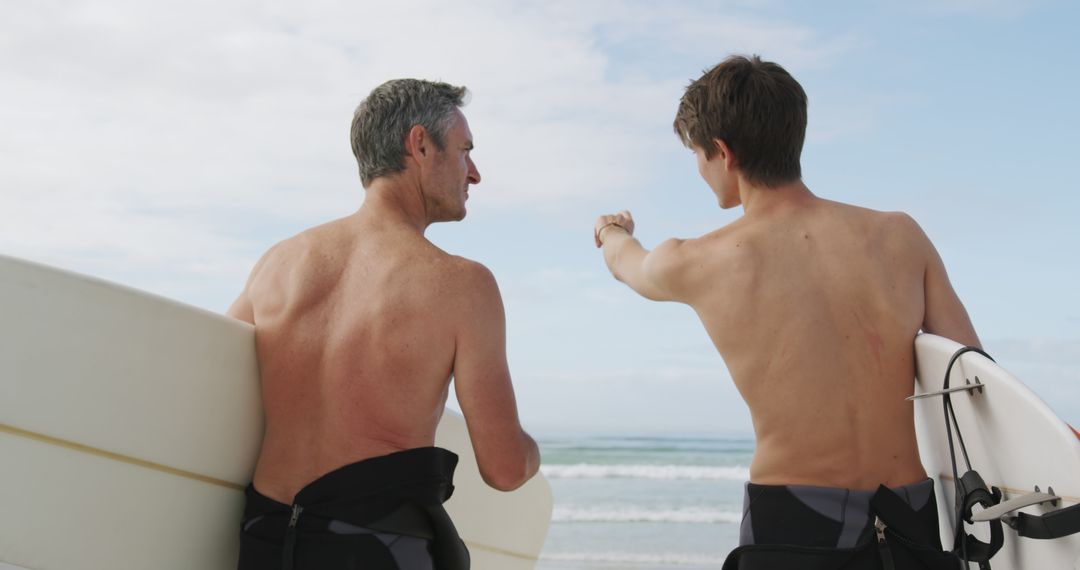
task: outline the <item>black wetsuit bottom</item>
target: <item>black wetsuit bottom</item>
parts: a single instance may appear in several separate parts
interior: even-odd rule
[[[786,486],[747,484],[740,535],[740,547],[731,553],[722,570],[755,570],[779,568],[795,570],[906,570],[910,569],[955,570],[959,563],[955,556],[942,551],[933,481],[929,479],[915,484],[895,488],[879,487],[875,492],[823,487],[790,485]]]
[[[250,485],[246,491],[246,505],[240,534],[241,542],[238,570],[468,570],[469,554],[441,504],[453,493],[452,477],[458,456],[444,449],[430,447],[403,451],[350,464],[329,473],[306,486],[295,496],[293,505],[286,505],[263,495]]]

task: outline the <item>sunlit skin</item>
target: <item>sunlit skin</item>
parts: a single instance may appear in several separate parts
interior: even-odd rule
[[[431,223],[445,221],[459,221],[465,218],[466,212],[465,202],[468,198],[469,185],[480,184],[480,175],[471,157],[471,152],[474,147],[473,136],[464,115],[457,111],[458,118],[447,134],[444,151],[436,151],[432,166],[421,178],[416,188],[424,188],[423,194],[426,214],[425,218]]]
[[[613,275],[647,299],[684,302],[696,311],[751,412],[756,438],[750,480],[760,484],[798,484],[862,489],[909,484],[927,478],[917,451],[912,404],[904,399],[914,391],[914,338],[921,329],[977,347],[980,343],[964,307],[951,286],[940,257],[918,225],[907,214],[879,212],[818,198],[799,179],[774,187],[755,187],[740,171],[736,158],[722,140],[714,140],[715,154],[709,159],[702,148],[694,148],[699,172],[723,209],[743,206],[743,215],[732,223],[694,239],[668,239],[649,252],[633,236],[634,220],[628,211],[598,217],[593,234]]]
[[[540,459],[534,440],[521,429],[505,352],[505,315],[498,287],[491,273],[480,264],[442,251],[423,236],[431,223],[464,219],[469,188],[481,180],[471,156],[473,137],[464,115],[458,111],[440,149],[423,126],[414,126],[407,135],[404,171],[372,180],[360,209],[351,215],[305,231],[272,247],[256,265],[242,293],[227,314],[255,325],[267,428],[253,480],[257,490],[287,504],[304,485],[345,464],[402,450],[433,445],[436,427],[447,400],[451,375],[483,478],[493,487],[507,491],[521,485],[537,471]]]

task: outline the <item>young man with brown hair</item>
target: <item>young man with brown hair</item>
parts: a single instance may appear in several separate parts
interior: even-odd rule
[[[910,401],[915,373],[913,342],[920,329],[978,347],[979,339],[932,243],[907,214],[880,212],[818,198],[801,180],[800,158],[807,121],[807,98],[799,83],[779,65],[753,57],[730,57],[687,87],[674,122],[675,132],[696,155],[699,172],[725,210],[742,204],[744,215],[732,223],[694,239],[668,239],[649,252],[633,237],[634,223],[629,211],[598,217],[593,234],[613,275],[649,300],[684,302],[696,310],[751,412],[756,437],[739,543],[725,568],[791,568],[826,551],[846,557],[844,568],[874,568],[887,562],[872,549],[876,513],[870,502],[882,484],[898,495],[919,525],[918,538],[930,552],[921,564],[951,563],[940,550],[933,486],[920,463]],[[909,552],[889,554],[903,568]]]

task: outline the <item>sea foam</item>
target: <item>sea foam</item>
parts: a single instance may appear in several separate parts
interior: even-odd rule
[[[631,506],[623,507],[590,507],[584,508],[555,506],[552,522],[599,522],[628,523],[643,522],[658,523],[739,524],[742,516],[740,512],[696,507],[680,508],[652,509]]]
[[[719,567],[725,559],[711,556],[700,556],[677,553],[640,554],[621,552],[572,552],[566,553],[541,554],[541,561],[615,563],[636,565],[655,564],[673,565],[714,566]]]
[[[540,469],[547,478],[585,479],[620,478],[675,480],[721,480],[744,481],[749,480],[749,468],[742,466],[657,465],[641,464],[613,464],[609,465],[580,463],[563,465],[545,465]]]

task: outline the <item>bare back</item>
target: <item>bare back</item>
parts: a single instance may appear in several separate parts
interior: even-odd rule
[[[439,250],[416,233],[358,215],[317,227],[276,245],[255,271],[248,289],[256,335],[266,417],[266,432],[254,480],[261,492],[287,502],[305,484],[344,464],[409,448],[430,446],[447,397],[455,353],[454,296],[447,293],[460,260]]]
[[[745,216],[727,227],[682,245],[687,263],[686,300],[695,308],[751,411],[758,445],[751,469],[751,480],[763,484],[804,484],[865,489],[910,483],[926,477],[919,459],[915,436],[912,404],[904,400],[913,391],[914,367],[913,339],[926,322],[928,294],[937,305],[937,285],[928,293],[927,284],[940,261],[918,226],[905,215],[882,213],[815,198],[756,217]]]
[[[366,180],[364,203],[355,214],[308,230],[275,246],[262,257],[228,315],[254,324],[266,420],[264,440],[254,476],[255,488],[269,497],[288,504],[302,487],[337,468],[380,455],[433,445],[452,377],[482,479],[493,488],[510,491],[524,484],[540,467],[537,444],[521,427],[506,357],[505,312],[495,278],[482,264],[442,252],[423,236],[431,223],[464,219],[469,188],[481,180],[470,154],[474,145],[465,115],[455,108],[441,144],[419,123],[407,129],[402,169]]]

